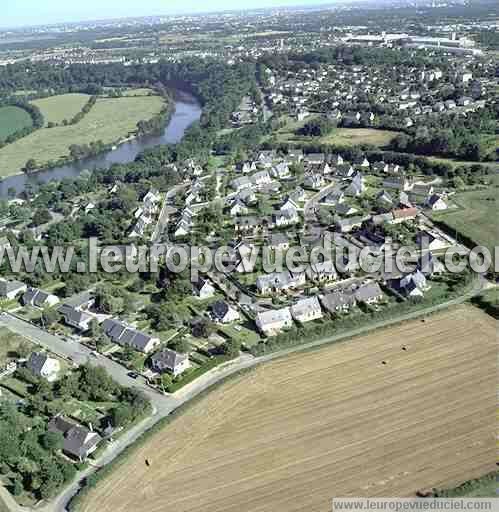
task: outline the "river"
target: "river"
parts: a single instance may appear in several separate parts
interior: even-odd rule
[[[30,175],[21,174],[7,177],[0,182],[0,197],[7,198],[9,189],[14,188],[18,194],[23,191],[27,183],[35,185],[54,180],[60,180],[66,177],[76,177],[84,170],[92,170],[96,168],[107,168],[116,163],[127,163],[133,161],[144,149],[163,144],[179,142],[189,126],[201,117],[202,108],[198,100],[191,93],[178,89],[172,89],[172,93],[175,103],[175,111],[161,136],[142,136],[120,145],[116,149],[91,158],[43,171]]]

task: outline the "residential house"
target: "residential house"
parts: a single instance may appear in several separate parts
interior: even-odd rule
[[[321,262],[311,263],[307,268],[305,272],[308,279],[316,283],[321,283],[331,282],[337,279],[338,275],[335,267],[333,261],[329,260],[326,260]]]
[[[323,175],[322,174],[314,173],[310,173],[305,176],[303,183],[303,186],[310,189],[314,190],[318,190],[325,186],[325,180]]]
[[[325,161],[325,154],[323,153],[311,153],[304,155],[304,162],[308,165],[314,166],[318,166],[322,165]]]
[[[373,282],[361,286],[355,290],[355,297],[357,302],[368,304],[373,304],[379,302],[383,297],[383,293],[378,283]]]
[[[220,300],[215,302],[210,306],[211,312],[212,317],[215,322],[225,324],[233,322],[240,320],[240,316],[239,312],[225,301]]]
[[[338,231],[342,233],[348,233],[356,229],[361,227],[364,221],[364,217],[349,217],[351,218],[341,219],[336,222],[335,226]]]
[[[197,281],[193,283],[193,294],[202,300],[210,298],[215,294],[215,288],[211,285],[209,281],[200,277],[199,277]]]
[[[331,314],[335,314],[348,312],[350,309],[356,305],[356,299],[354,293],[340,291],[337,291],[321,296],[320,299],[322,306]]]
[[[310,298],[301,299],[295,304],[290,307],[291,314],[294,320],[300,323],[304,323],[322,318],[323,316],[321,307],[319,301],[317,297],[308,297]]]
[[[443,237],[437,232],[429,230],[424,230],[417,233],[416,238],[416,243],[424,250],[436,251],[440,250],[444,250],[450,247],[451,242]]]
[[[51,307],[59,303],[60,301],[58,297],[54,295],[48,293],[36,288],[28,288],[21,298],[21,301],[24,306],[28,305],[40,308]]]
[[[285,234],[281,233],[271,233],[269,240],[268,246],[273,250],[278,251],[284,251],[290,248],[290,240]]]
[[[58,377],[61,368],[59,360],[49,357],[47,354],[39,352],[33,352],[30,356],[26,364],[26,368],[33,373],[36,377],[45,379],[49,382],[54,382]]]
[[[230,182],[230,185],[234,190],[239,191],[243,190],[247,188],[252,188],[253,184],[249,177],[245,177],[247,176],[244,176],[236,178]]]
[[[357,172],[354,176],[350,184],[345,191],[346,195],[357,197],[364,193],[365,189],[365,181],[361,173]]]
[[[183,373],[190,366],[188,354],[182,354],[167,348],[165,348],[151,356],[151,366],[154,371],[160,373],[168,372],[175,377]]]
[[[387,213],[379,214],[373,216],[371,220],[371,221],[374,226],[378,226],[382,225],[386,223],[392,223],[393,219],[393,215],[392,211]]]
[[[292,327],[293,321],[289,307],[276,310],[270,310],[258,313],[255,322],[257,327],[261,333],[267,336],[275,336],[284,329]]]
[[[241,200],[237,199],[236,200],[233,204],[229,209],[230,216],[246,215],[249,211],[248,207]]]
[[[392,208],[393,204],[393,199],[389,193],[384,190],[382,190],[377,194],[376,198],[376,202],[377,201],[379,205],[386,209],[388,209]]]
[[[406,191],[411,189],[411,184],[408,178],[404,176],[391,176],[384,179],[382,183],[383,188],[388,189],[393,189],[401,191]]]
[[[106,319],[102,324],[103,332],[110,338],[112,342],[122,346],[127,346],[143,353],[148,353],[155,349],[160,343],[159,338],[153,337],[136,330],[117,320],[111,319]]]
[[[270,184],[272,181],[271,177],[268,171],[267,170],[263,170],[255,173],[250,176],[249,178],[253,186],[259,187],[263,185]]]
[[[351,206],[345,203],[341,203],[341,204],[336,205],[336,213],[341,216],[349,216],[354,215],[358,213],[358,209]]]
[[[68,304],[62,304],[58,309],[58,311],[62,316],[66,324],[79,330],[84,332],[90,329],[91,322],[95,317]]]
[[[60,416],[56,416],[49,422],[48,427],[49,432],[60,433],[63,437],[63,446],[62,450],[65,454],[82,462],[86,460],[88,456],[94,452],[102,439],[100,435],[92,431],[85,427],[72,422]]]
[[[259,293],[263,295],[266,295],[274,293],[279,293],[305,285],[306,279],[305,273],[297,273],[293,274],[288,271],[283,271],[283,272],[267,274],[258,277],[256,281],[256,287]]]
[[[0,298],[5,299],[12,300],[16,298],[20,294],[27,290],[27,285],[19,281],[15,280],[8,281],[2,279],[0,282]]]
[[[425,292],[430,288],[425,276],[420,270],[417,270],[400,278],[389,282],[390,287],[399,293],[407,297],[423,297]]]
[[[277,211],[272,214],[272,224],[277,227],[281,227],[290,226],[299,223],[300,219],[298,212],[290,209],[287,209],[283,211]]]
[[[236,218],[234,222],[234,228],[237,233],[253,235],[258,232],[262,230],[263,227],[262,223],[262,219],[258,219],[257,217],[251,216]]]
[[[430,209],[434,211],[439,211],[446,210],[448,207],[447,203],[443,200],[441,196],[437,194],[433,194],[427,199],[426,204],[426,206]]]
[[[397,224],[408,221],[415,220],[418,214],[418,209],[414,208],[397,209],[393,210],[393,220],[390,222],[393,224]]]
[[[288,164],[285,162],[280,162],[275,166],[271,168],[271,173],[274,178],[279,179],[286,179],[290,177],[291,175]]]

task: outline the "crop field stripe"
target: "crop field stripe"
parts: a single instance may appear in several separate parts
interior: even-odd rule
[[[407,496],[422,488],[452,486],[493,471],[495,467],[495,446],[497,351],[494,321],[478,309],[462,306],[428,318],[424,323],[418,320],[313,352],[295,355],[263,365],[214,391],[145,443],[122,468],[101,482],[85,499],[82,510],[91,511],[97,502],[102,512],[114,510],[133,511],[139,504],[150,512],[164,512],[166,503],[178,512],[320,512],[328,510],[332,496]],[[151,468],[143,468],[146,457],[152,462]]]

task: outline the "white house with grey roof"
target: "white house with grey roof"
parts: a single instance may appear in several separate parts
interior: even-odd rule
[[[357,302],[368,304],[374,304],[380,301],[383,297],[383,293],[378,283],[373,282],[362,285],[355,290],[355,297]]]
[[[58,309],[58,311],[62,316],[66,324],[83,332],[90,329],[90,325],[94,317],[88,313],[68,304],[62,304]]]
[[[188,355],[179,353],[171,349],[165,348],[151,356],[151,366],[153,370],[159,373],[167,372],[171,374],[175,377],[179,375],[189,368],[190,364]]]
[[[63,437],[63,446],[62,450],[65,454],[82,462],[92,453],[95,451],[102,438],[98,433],[94,432],[83,426],[72,422],[60,416],[56,416],[49,421],[48,428],[49,432],[60,433]]]
[[[51,358],[46,353],[35,352],[31,354],[29,359],[26,364],[26,368],[32,372],[37,377],[42,378],[50,382],[54,382],[58,377],[61,368],[60,363],[57,359]]]
[[[51,307],[59,303],[60,301],[58,297],[52,294],[43,291],[37,288],[28,288],[23,295],[21,299],[22,304],[26,306],[28,305],[40,308]]]
[[[298,302],[290,307],[291,314],[294,320],[301,323],[304,323],[319,319],[323,317],[322,310],[319,301],[317,297],[310,297],[298,301]]]
[[[281,309],[264,311],[257,314],[256,321],[257,328],[266,336],[275,336],[284,329],[292,327],[293,323],[290,308],[286,307]]]
[[[356,305],[356,299],[354,293],[340,291],[336,291],[322,296],[320,298],[321,303],[325,310],[332,314],[344,313],[349,311],[353,307]]]

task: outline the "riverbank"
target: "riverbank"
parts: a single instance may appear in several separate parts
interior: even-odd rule
[[[5,147],[0,150],[0,175],[7,176],[18,173],[24,169],[29,160],[29,169],[44,170],[67,164],[72,161],[87,157],[91,157],[108,150],[123,138],[146,131],[145,127],[150,126],[156,128],[160,125],[155,119],[164,116],[166,125],[168,108],[163,97],[158,95],[152,96],[113,98],[98,98],[92,109],[78,123],[41,128]]]
[[[17,194],[21,193],[28,184],[35,187],[40,183],[67,178],[77,177],[82,171],[107,168],[116,163],[128,163],[134,160],[138,154],[148,148],[162,144],[171,144],[179,142],[188,128],[195,122],[199,120],[202,112],[201,104],[195,96],[181,89],[170,89],[171,105],[170,114],[159,135],[129,135],[121,139],[118,144],[110,143],[108,149],[98,155],[36,172],[28,175],[22,172],[12,173],[0,180],[0,197],[7,198],[10,194],[11,189]]]

